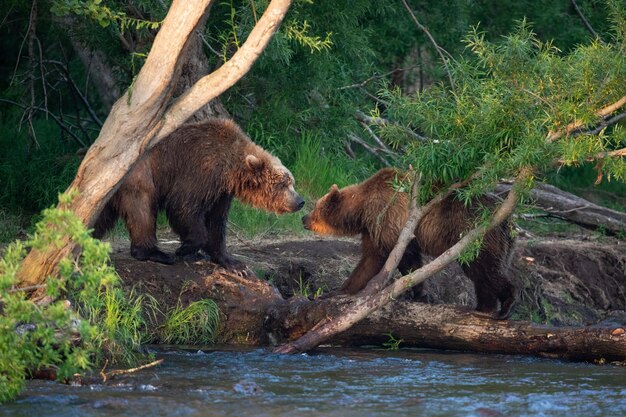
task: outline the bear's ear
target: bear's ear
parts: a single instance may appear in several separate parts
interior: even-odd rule
[[[329,203],[336,203],[339,201],[340,197],[340,192],[338,186],[334,183],[330,188],[328,195],[328,199]]]
[[[259,158],[254,155],[250,154],[248,154],[245,159],[245,163],[246,165],[249,169],[254,171],[259,170],[263,167],[263,161]]]

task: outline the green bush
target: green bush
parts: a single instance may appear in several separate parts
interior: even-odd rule
[[[119,278],[109,261],[109,245],[91,237],[84,225],[72,212],[59,208],[51,208],[44,211],[42,220],[37,224],[35,234],[25,243],[15,242],[6,249],[0,264],[0,303],[2,311],[0,318],[0,402],[7,401],[19,393],[23,387],[25,378],[30,372],[46,369],[54,371],[59,380],[64,380],[76,373],[83,372],[102,363],[105,359],[112,363],[130,364],[136,361],[142,337],[143,320],[141,316],[141,298],[123,293]],[[49,276],[39,288],[45,296],[37,301],[27,296],[26,292],[16,287],[18,270],[27,248],[43,250],[47,247],[61,244],[68,238],[75,242],[81,250],[77,258],[70,256],[60,261],[58,275]],[[62,194],[59,198],[62,206],[70,201],[71,197]]]

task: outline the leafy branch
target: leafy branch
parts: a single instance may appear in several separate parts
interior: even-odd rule
[[[331,39],[332,35],[332,31],[327,33],[324,39],[319,36],[309,35],[310,27],[309,22],[305,20],[301,23],[294,21],[290,21],[285,24],[284,29],[287,39],[293,40],[301,45],[308,47],[312,53],[330,49],[333,44]]]
[[[131,28],[139,30],[144,29],[157,30],[163,22],[161,21],[152,21],[130,17],[123,12],[113,10],[106,6],[102,5],[102,0],[54,0],[50,11],[57,16],[64,16],[71,14],[87,18],[96,22],[102,27],[107,27],[113,24],[117,24],[122,33]]]

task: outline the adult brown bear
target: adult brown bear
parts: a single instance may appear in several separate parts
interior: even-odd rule
[[[142,158],[130,172],[101,214],[94,227],[94,237],[102,237],[113,225],[119,216],[123,219],[129,232],[131,241],[131,255],[138,260],[148,260],[168,264],[174,263],[175,258],[163,252],[157,247],[156,230],[156,218],[159,209],[164,209],[172,228],[180,237],[182,244],[176,251],[176,255],[181,257],[194,256],[202,249],[210,256],[212,261],[235,273],[245,273],[246,267],[227,253],[225,245],[225,235],[228,213],[233,197],[252,206],[276,213],[296,212],[304,206],[304,200],[294,191],[294,178],[279,160],[252,142],[232,120],[215,118],[198,124],[185,125],[160,142]]]
[[[408,216],[408,196],[393,189],[391,184],[404,176],[394,169],[383,169],[361,183],[339,189],[334,184],[328,193],[317,201],[313,210],[302,219],[305,228],[320,234],[345,236],[362,235],[362,256],[357,266],[339,290],[351,294],[357,293],[366,286],[370,279],[379,272],[396,242]],[[510,255],[514,242],[510,232],[510,224],[508,221],[491,230],[485,236],[479,254],[471,263],[461,266],[474,285],[477,299],[477,310],[502,319],[508,316],[517,296],[517,290],[509,278],[508,269]],[[448,196],[425,214],[416,228],[415,237],[408,246],[399,265],[399,269],[403,275],[421,266],[421,252],[437,257],[457,242],[465,231],[471,228],[479,213],[479,205],[493,206],[496,202],[485,195],[467,207],[453,196]]]

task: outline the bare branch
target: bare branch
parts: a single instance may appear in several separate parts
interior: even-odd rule
[[[14,288],[8,291],[8,293],[14,293],[18,292],[31,291],[36,289],[45,288],[46,286],[45,284],[41,284],[39,285],[35,285],[26,287]]]
[[[416,65],[406,68],[398,68],[383,74],[379,75],[374,75],[359,83],[349,85],[337,88],[337,90],[342,90],[354,88],[360,88],[366,86],[369,82],[386,77],[393,74],[410,70],[421,67],[421,65]]]
[[[65,81],[69,84],[71,89],[76,93],[78,97],[85,107],[93,122],[100,127],[102,127],[103,123],[92,108],[85,95],[83,95],[76,83],[74,81],[66,64],[62,62],[54,60],[46,60],[43,62],[52,64],[60,68],[62,72]]]
[[[36,137],[36,133],[33,124],[33,110],[36,102],[35,91],[35,72],[36,64],[34,47],[36,36],[37,11],[37,0],[33,0],[33,3],[31,9],[30,19],[28,33],[28,47],[29,61],[28,86],[30,93],[30,106],[26,109],[29,132],[33,139],[37,147],[40,147]],[[45,85],[45,82],[42,78],[42,81]]]
[[[360,145],[375,157],[382,163],[386,166],[391,166],[389,162],[383,157],[380,154],[381,149],[372,147],[366,142],[364,140],[353,134],[349,134],[348,137],[351,141],[359,144]]]
[[[426,27],[421,24],[418,20],[410,7],[407,3],[406,0],[402,0],[402,2],[414,21],[418,28],[424,32],[434,47],[436,51],[439,55],[445,67],[450,84],[451,87],[454,91],[455,85],[451,72],[448,65],[448,59],[444,56],[444,52],[449,55],[445,50],[438,45],[434,38],[427,29]]]
[[[391,104],[387,101],[380,98],[369,92],[366,88],[362,87],[358,87],[365,95],[369,97],[375,102],[383,105],[388,108]]]
[[[83,140],[70,130],[64,122],[57,116],[46,108],[36,106],[31,109],[39,111],[44,113],[52,118],[62,130],[69,134],[73,139],[83,147],[87,147]],[[3,102],[17,106],[23,109],[30,108],[30,106],[26,106],[11,100],[5,99],[0,99],[0,102]]]
[[[578,14],[584,25],[594,38],[596,38],[601,41],[602,41],[600,37],[596,31],[593,28],[580,9],[576,2],[576,0],[571,0],[572,5],[573,5],[576,12]]]
[[[7,12],[0,23],[0,27],[4,26],[8,18],[11,14],[13,10],[14,6],[12,3]]]
[[[530,196],[538,208],[553,216],[588,229],[594,230],[600,228],[611,234],[616,234],[626,232],[626,213],[621,212],[597,205],[587,200],[553,186],[546,184],[540,184],[531,191]],[[502,182],[495,187],[495,192],[500,193],[509,192],[512,186],[510,183]]]
[[[385,143],[380,139],[366,123],[361,122],[362,127],[369,133],[372,138],[383,152],[384,152],[391,155],[396,155],[396,153],[389,149]]]
[[[46,82],[44,73],[43,58],[43,52],[40,40],[37,36],[35,36],[35,40],[37,44],[38,48],[39,56],[39,66],[41,77],[44,103],[44,107],[47,108],[48,107],[47,100],[47,95]]]
[[[431,139],[418,134],[412,130],[391,122],[387,119],[379,117],[373,117],[365,115],[363,112],[357,110],[355,113],[355,118],[361,122],[371,125],[385,126],[388,125],[394,125],[400,128],[405,132],[414,138],[421,141],[428,141]]]
[[[86,91],[92,80],[95,87],[98,92],[100,99],[106,110],[108,112],[121,95],[119,87],[115,81],[113,69],[107,64],[105,54],[101,51],[89,49],[87,45],[81,42],[74,36],[70,36],[70,41],[74,50],[83,64],[86,70],[86,76],[83,91]],[[72,16],[66,16],[61,21],[66,25],[71,25],[74,20]]]
[[[107,372],[101,371],[101,375],[103,379],[103,383],[110,379],[120,375],[126,375],[157,366],[163,363],[164,359],[159,359],[149,363],[134,368],[126,369],[114,370]]]
[[[594,155],[589,156],[585,158],[585,161],[589,162],[602,160],[603,159],[615,157],[621,157],[626,156],[626,148],[622,148],[620,149],[611,151],[601,152]],[[564,159],[560,159],[556,161],[555,160],[554,165],[560,166],[564,165],[570,161],[562,160]]]
[[[626,156],[626,148],[622,148],[622,149],[612,151],[604,152],[597,154],[592,158],[597,159],[612,157],[621,157]]]
[[[29,20],[29,25],[26,32],[19,49],[13,74],[11,78],[10,84],[14,83],[17,72],[21,58],[22,51],[25,43],[28,38],[30,33],[31,33],[31,29],[34,24],[34,17],[36,14],[36,6],[37,0],[33,0]]]
[[[582,135],[594,135],[599,133],[606,127],[614,125],[622,119],[626,117],[626,112],[623,112],[612,117],[604,120],[597,125],[594,129],[587,131],[582,131],[573,135],[573,136]]]
[[[203,33],[200,30],[196,31],[196,32],[203,44],[215,55],[220,58],[222,58],[222,54],[218,51],[213,48],[208,41]]]

